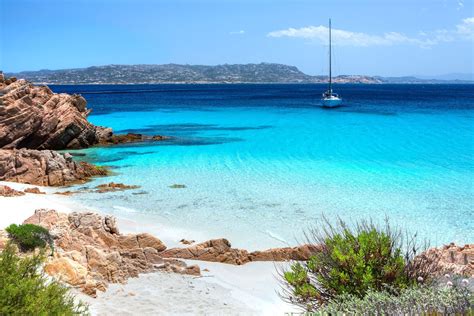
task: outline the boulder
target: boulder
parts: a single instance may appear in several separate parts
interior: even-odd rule
[[[299,261],[308,260],[312,254],[316,252],[321,251],[321,246],[317,245],[312,245],[306,244],[301,246],[293,247],[275,248],[262,251],[255,251],[250,253],[251,261],[282,261],[295,260]]]
[[[46,193],[42,191],[38,188],[36,187],[32,187],[34,188],[25,188],[24,191],[25,193],[38,194],[46,194]]]
[[[189,245],[194,243],[195,241],[193,240],[181,239],[180,242],[181,243],[185,245]]]
[[[167,248],[166,247],[162,241],[150,234],[147,233],[137,234],[137,240],[140,248],[146,248],[148,247],[153,248],[160,252],[165,250]]]
[[[240,265],[251,261],[249,254],[246,250],[231,248],[231,243],[226,239],[222,238],[220,239],[216,239],[197,244],[193,246],[185,248],[173,248],[162,252],[161,255],[165,258],[174,258],[189,259],[224,263]]]
[[[29,150],[25,149],[13,150],[4,150],[0,149],[0,181],[8,181],[45,186],[62,186],[77,183],[86,182],[90,177],[97,176],[103,176],[107,174],[107,170],[102,168],[98,168],[86,162],[77,162],[71,159],[66,155],[49,150]]]
[[[69,284],[73,286],[77,286],[85,284],[88,274],[88,269],[83,265],[67,257],[58,257],[60,258],[55,258],[46,263],[44,267],[44,271],[48,274],[56,277],[60,280]]]
[[[433,257],[438,259],[438,269],[437,273],[440,277],[445,274],[457,274],[469,277],[474,277],[474,244],[467,244],[463,246],[459,246],[453,243],[437,248],[432,248],[420,255],[420,257],[424,256]]]
[[[119,236],[118,240],[121,248],[124,249],[134,249],[139,248],[139,244],[136,235],[121,235],[123,236]]]
[[[18,191],[8,186],[4,185],[0,185],[0,196],[7,197],[21,196],[26,194],[24,192]]]

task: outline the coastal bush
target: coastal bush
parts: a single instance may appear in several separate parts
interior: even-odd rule
[[[12,224],[5,229],[9,235],[9,238],[19,247],[22,252],[29,251],[33,250],[37,248],[43,248],[49,244],[51,248],[53,247],[52,238],[49,232],[46,228],[37,225],[31,224],[24,224],[20,225]]]
[[[416,235],[405,240],[400,231],[392,229],[386,220],[384,227],[379,227],[371,222],[363,221],[351,227],[339,219],[334,225],[324,218],[324,224],[321,229],[311,229],[306,235],[309,244],[321,245],[320,250],[314,253],[308,261],[293,263],[289,269],[282,271],[283,285],[282,295],[284,299],[309,311],[313,311],[326,304],[336,297],[344,294],[359,298],[363,298],[369,291],[382,291],[388,288],[397,291],[410,287],[421,281],[428,283],[431,276],[437,267],[437,259],[424,256],[415,258],[420,252],[421,248],[416,241]]]
[[[45,257],[42,253],[29,256],[21,257],[17,255],[13,244],[7,243],[6,247],[0,254],[0,315],[83,315],[88,313],[88,307],[80,302],[76,303],[73,296],[69,293],[68,289],[56,281],[46,277],[41,271],[41,266]]]
[[[433,286],[414,286],[402,290],[396,294],[385,291],[368,290],[366,294],[362,299],[355,295],[345,294],[338,296],[326,305],[319,309],[318,313],[322,315],[337,315],[341,314],[354,315],[370,315],[374,314],[379,315],[423,315],[421,314],[436,315],[440,314],[449,315],[468,315],[474,313],[474,294],[465,286],[454,287],[446,286],[441,287]]]

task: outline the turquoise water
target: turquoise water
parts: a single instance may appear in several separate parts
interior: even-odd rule
[[[381,222],[386,215],[393,223],[428,238],[434,246],[453,241],[463,244],[474,241],[474,96],[472,86],[428,86],[424,87],[408,86],[342,86],[339,92],[346,97],[346,107],[336,110],[324,110],[317,108],[319,85],[247,86],[176,86],[85,86],[56,87],[55,90],[83,92],[95,114],[90,116],[91,123],[112,127],[115,131],[171,135],[177,138],[161,143],[149,143],[81,150],[87,155],[83,159],[114,168],[115,176],[95,180],[90,186],[112,181],[140,185],[140,190],[103,194],[88,193],[74,197],[82,203],[156,229],[157,233],[177,240],[184,238],[199,240],[225,236],[235,246],[252,249],[296,244],[302,237],[302,229],[316,224],[323,213],[331,218],[339,216],[348,221],[371,218]],[[173,184],[185,184],[185,189],[168,188]]]

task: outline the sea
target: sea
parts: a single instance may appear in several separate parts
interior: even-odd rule
[[[141,186],[137,189],[110,193],[81,193],[71,197],[79,203],[103,213],[112,214],[135,225],[137,231],[151,231],[161,238],[177,242],[182,238],[203,241],[208,239],[225,237],[236,247],[252,250],[296,245],[304,241],[306,231],[323,227],[322,218],[332,221],[340,219],[352,225],[363,220],[370,220],[381,226],[387,220],[405,234],[413,234],[435,246],[453,242],[461,244],[474,243],[474,85],[452,84],[373,85],[357,84],[336,85],[335,90],[343,99],[343,106],[336,109],[320,108],[320,96],[327,86],[316,84],[163,84],[159,85],[74,85],[50,86],[54,92],[79,93],[85,97],[91,110],[89,119],[93,124],[110,127],[117,133],[136,133],[171,136],[169,140],[92,148],[72,151],[76,159],[110,167],[113,174],[76,187],[88,189],[110,181]]]

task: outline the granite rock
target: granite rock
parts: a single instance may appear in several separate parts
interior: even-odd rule
[[[165,259],[160,255],[166,247],[158,238],[146,233],[124,235],[120,234],[115,219],[111,216],[103,216],[90,212],[75,212],[68,214],[60,213],[54,210],[38,209],[33,216],[27,219],[24,223],[36,224],[47,228],[53,237],[55,248],[55,254],[45,265],[46,272],[79,289],[89,295],[95,296],[97,292],[105,290],[109,283],[125,283],[129,277],[136,277],[141,273],[161,270],[178,273],[196,275],[201,274],[198,266],[189,266],[184,262],[173,259]]]
[[[102,176],[107,174],[107,170],[102,168],[98,168],[86,162],[75,162],[69,155],[60,153],[50,150],[30,150],[24,149],[4,150],[0,149],[0,180],[16,182],[44,186],[62,186],[71,184],[84,182],[94,176]]]

